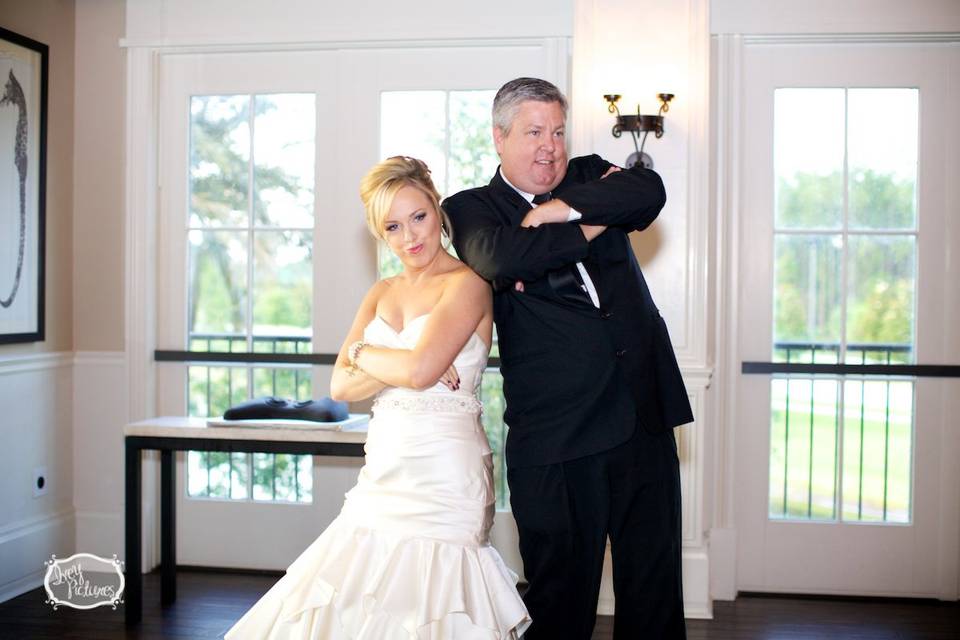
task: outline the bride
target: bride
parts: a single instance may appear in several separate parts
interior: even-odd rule
[[[285,575],[227,632],[226,639],[423,640],[505,640],[518,638],[531,621],[515,587],[517,579],[488,541],[494,513],[491,452],[479,419],[481,408],[475,394],[485,367],[492,337],[492,305],[489,285],[444,249],[444,237],[449,241],[450,227],[425,163],[408,157],[393,157],[373,167],[360,183],[369,231],[384,241],[403,263],[402,274],[376,282],[363,300],[335,364],[331,387],[333,399],[355,401],[376,395],[365,448],[366,456],[356,486],[348,492],[340,515],[289,567]]]

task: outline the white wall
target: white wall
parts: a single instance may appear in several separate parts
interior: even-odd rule
[[[420,0],[416,2],[384,2],[380,0],[355,0],[349,3],[330,0],[285,0],[279,3],[260,0],[206,0],[201,3],[189,0],[127,0],[127,20],[126,43],[130,45],[222,44],[233,43],[240,45],[342,41],[346,42],[492,38],[525,38],[569,35],[572,27],[572,0],[527,0],[523,2],[492,0],[479,4],[433,0]]]
[[[960,3],[955,0],[913,0],[907,3],[900,0],[808,0],[801,2],[790,0],[711,0],[711,33],[750,34],[819,34],[842,33],[850,34],[919,33],[960,32]]]

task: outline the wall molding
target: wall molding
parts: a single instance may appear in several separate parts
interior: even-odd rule
[[[62,367],[67,367],[73,365],[74,357],[74,352],[60,351],[62,352],[47,352],[31,354],[20,354],[8,356],[0,356],[0,375],[9,374],[15,374],[33,371],[46,370]]]
[[[710,415],[712,425],[711,496],[712,509],[711,526],[713,530],[733,530],[735,526],[735,508],[732,487],[734,475],[735,431],[732,426],[736,424],[736,381],[739,375],[737,322],[739,315],[739,215],[741,184],[740,157],[742,62],[744,38],[738,35],[714,36],[715,56],[715,145],[714,149],[715,221],[714,239],[715,263],[713,283],[716,293],[714,301],[714,337],[717,378]],[[712,557],[712,565],[717,571],[710,577],[714,597],[728,599],[736,598],[736,545],[734,536],[728,544],[711,545],[712,555],[732,554],[732,557]]]
[[[747,45],[762,44],[911,44],[923,44],[956,43],[960,42],[960,32],[944,32],[942,33],[856,33],[808,34],[714,34],[728,38],[735,36],[742,39],[743,43]]]
[[[53,525],[60,521],[66,520],[75,516],[75,510],[71,507],[67,507],[47,514],[43,514],[26,518],[6,524],[0,528],[0,545],[4,544],[14,539],[35,533],[42,529]]]
[[[289,51],[388,49],[393,48],[413,49],[436,48],[461,48],[541,45],[546,40],[571,40],[570,36],[566,34],[529,37],[497,38],[408,38],[359,40],[327,39],[288,41],[269,39],[245,38],[241,40],[219,37],[136,39],[122,38],[119,42],[120,48],[133,49],[147,49],[165,54],[224,53],[247,53]]]
[[[709,300],[710,266],[709,262],[710,230],[710,99],[710,13],[708,0],[689,0],[688,39],[688,78],[690,95],[685,97],[690,106],[687,122],[687,209],[686,214],[688,226],[686,253],[685,324],[684,348],[676,354],[681,366],[703,366],[708,362],[707,343],[709,320]]]

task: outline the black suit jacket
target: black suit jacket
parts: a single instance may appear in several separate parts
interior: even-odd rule
[[[487,186],[463,191],[445,200],[443,205],[452,222],[454,244],[460,258],[494,286],[494,317],[497,328],[506,403],[505,421],[509,427],[506,452],[510,468],[557,463],[613,448],[629,439],[638,421],[653,433],[693,420],[689,402],[663,319],[657,310],[629,242],[628,232],[647,228],[665,204],[663,183],[655,172],[637,167],[601,177],[611,164],[593,155],[570,160],[566,176],[552,193],[582,214],[581,223],[608,226],[606,231],[588,244],[576,223],[560,223],[528,228],[518,226],[532,206],[497,174]],[[572,295],[568,286],[572,263],[582,260],[597,290],[601,308],[596,308],[586,295]],[[526,290],[519,294],[512,286],[516,280],[523,280]]]

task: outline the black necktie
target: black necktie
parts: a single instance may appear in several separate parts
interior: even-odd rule
[[[544,204],[542,203],[546,202],[552,199],[552,192],[548,192],[543,194],[535,195],[532,200],[532,204],[537,205]]]

